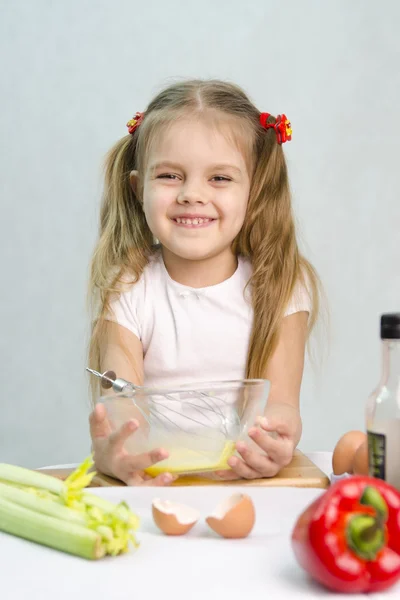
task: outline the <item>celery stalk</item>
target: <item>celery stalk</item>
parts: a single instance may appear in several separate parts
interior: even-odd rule
[[[12,483],[21,484],[28,487],[33,487],[42,489],[61,495],[65,493],[66,486],[65,486],[64,482],[55,477],[41,473],[22,467],[8,464],[0,463],[0,481],[4,483]]]
[[[106,554],[106,549],[99,534],[88,528],[50,516],[39,513],[0,497],[0,529],[5,532],[37,543],[81,557],[94,560],[102,557]]]
[[[92,458],[88,457],[63,481],[53,476],[40,472],[35,471],[19,466],[2,463],[0,463],[0,482],[6,483],[23,485],[27,487],[42,489],[56,494],[62,497],[72,497],[90,484],[96,472],[88,473],[89,468],[94,464]]]
[[[22,489],[0,483],[0,497],[10,501],[39,513],[46,514],[62,520],[72,522],[86,526],[88,520],[83,513],[75,511],[67,507],[52,500],[42,498]]]
[[[125,502],[121,502],[117,505],[101,497],[86,492],[82,494],[81,502],[88,507],[92,508],[94,507],[99,509],[106,514],[112,515],[116,517],[124,523],[136,529],[139,527],[139,518],[133,513]]]
[[[98,539],[97,545],[94,550],[90,545],[90,539],[84,537],[88,545],[89,558],[97,558],[106,554],[115,555],[128,551],[130,541],[135,547],[139,545],[133,532],[139,528],[139,519],[124,501],[116,504],[84,491],[96,473],[88,473],[93,464],[92,457],[87,457],[64,482],[52,476],[39,473],[15,465],[0,464],[0,530],[46,544],[46,539],[50,540],[47,545],[58,548],[54,541],[59,535],[63,550],[81,555],[79,534],[93,534],[92,543]],[[18,519],[11,520],[12,527],[8,524],[13,514],[10,510],[10,505],[17,515],[19,510],[26,510],[26,518],[30,517],[31,529],[27,528],[28,534],[24,536],[25,524],[21,523],[18,528]],[[48,519],[50,533],[54,530],[54,535],[46,534],[47,529],[43,527],[44,537],[39,534],[35,522],[44,523],[43,519]],[[75,531],[77,552],[73,552],[74,542],[71,536]],[[64,532],[69,530],[72,534],[63,541]],[[55,533],[57,522],[60,528],[60,534]],[[70,539],[72,551],[67,549]]]
[[[7,485],[7,487],[12,487],[16,489],[19,489],[34,495],[38,497],[44,498],[53,502],[56,502],[60,504],[65,504],[64,499],[59,495],[40,488],[31,487],[24,485],[8,481],[0,480],[0,484]]]

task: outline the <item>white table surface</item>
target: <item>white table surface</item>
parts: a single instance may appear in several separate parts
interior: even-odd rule
[[[367,596],[335,594],[314,583],[297,564],[290,546],[290,535],[298,514],[324,490],[317,489],[226,487],[213,487],[139,488],[92,488],[92,492],[116,502],[125,499],[142,520],[139,534],[140,548],[126,555],[92,562],[40,546],[0,532],[1,598],[9,600],[69,600],[73,599],[114,600],[160,600],[171,597],[177,600],[243,600],[247,598],[288,599],[306,598],[347,597],[356,600]],[[227,540],[220,538],[209,529],[204,520],[221,500],[236,492],[244,492],[252,497],[256,510],[256,524],[250,536],[243,540]],[[200,510],[202,518],[187,536],[175,537],[164,536],[154,525],[151,515],[151,501],[157,497],[185,503]],[[306,454],[329,476],[331,468],[331,453],[316,452]],[[374,594],[373,599],[400,598],[400,583],[385,593]],[[74,465],[51,465],[57,467]]]

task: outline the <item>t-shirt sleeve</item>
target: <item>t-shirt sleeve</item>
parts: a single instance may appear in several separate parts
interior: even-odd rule
[[[295,286],[295,287],[291,298],[287,306],[284,316],[288,316],[297,312],[304,311],[310,313],[312,308],[312,298],[308,286],[301,282],[299,280]]]
[[[130,284],[126,284],[120,294],[112,297],[110,304],[110,309],[105,319],[118,323],[133,333],[141,340],[142,338],[142,317],[141,319],[143,286],[140,280],[136,283]]]

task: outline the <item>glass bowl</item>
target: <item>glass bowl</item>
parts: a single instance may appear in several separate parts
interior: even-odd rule
[[[244,440],[249,444],[253,443],[247,434],[248,430],[264,412],[270,386],[269,381],[262,379],[246,379],[240,380],[195,383],[171,389],[139,388],[102,396],[98,401],[104,404],[113,430],[118,430],[128,419],[137,419],[141,427],[129,437],[125,443],[125,449],[132,454],[140,454],[161,447],[169,451],[169,457],[147,468],[146,472],[153,476],[166,472],[182,475],[197,473],[203,473],[230,468],[227,463],[228,458],[235,453],[235,443],[240,440]]]

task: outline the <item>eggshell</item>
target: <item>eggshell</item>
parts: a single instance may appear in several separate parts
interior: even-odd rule
[[[369,468],[368,445],[368,440],[366,439],[359,447],[356,452],[354,456],[353,463],[353,473],[357,475],[369,475]]]
[[[201,515],[194,509],[185,505],[171,502],[167,500],[161,500],[157,498],[152,501],[152,514],[154,522],[161,531],[167,535],[181,535],[185,534],[195,525]]]
[[[234,494],[217,506],[212,515],[206,518],[207,523],[216,533],[225,538],[243,538],[249,535],[255,523],[255,510],[254,505],[250,497],[244,494]]]
[[[355,430],[345,433],[339,440],[336,445],[333,453],[332,462],[333,471],[335,475],[340,475],[344,473],[353,473],[353,460],[357,450],[366,439],[366,435],[364,432]]]

